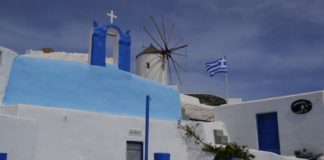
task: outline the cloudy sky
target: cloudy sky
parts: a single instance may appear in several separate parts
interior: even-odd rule
[[[320,90],[324,90],[324,1],[318,0],[273,0],[269,1],[251,0],[169,0],[54,0],[1,0],[0,11],[0,45],[22,53],[29,49],[39,49],[45,47],[50,47],[57,51],[80,52],[88,52],[89,36],[93,19],[101,24],[110,22],[105,14],[112,9],[116,12],[118,18],[116,22],[123,30],[131,29],[132,43],[132,58],[136,56],[149,41],[148,37],[143,31],[143,26],[150,26],[150,16],[160,17],[161,14],[170,22],[176,24],[176,31],[175,38],[181,38],[190,46],[182,52],[188,54],[188,58],[178,57],[178,61],[189,71],[182,75],[184,83],[179,89],[184,93],[209,93],[224,96],[224,74],[217,74],[210,78],[204,68],[204,63],[214,60],[226,55],[228,60],[229,97],[239,97],[247,100],[264,98]]]

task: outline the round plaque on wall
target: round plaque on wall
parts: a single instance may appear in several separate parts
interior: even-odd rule
[[[301,99],[299,100],[297,100],[292,103],[291,108],[294,113],[299,114],[304,114],[308,112],[312,109],[312,104],[309,100]]]

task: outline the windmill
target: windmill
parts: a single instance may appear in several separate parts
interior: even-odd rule
[[[182,72],[187,72],[176,60],[173,56],[186,57],[187,55],[177,52],[185,48],[189,45],[182,43],[182,39],[175,41],[173,39],[175,25],[173,24],[170,26],[166,27],[164,18],[165,17],[161,16],[161,28],[155,19],[151,15],[151,20],[157,35],[157,39],[145,26],[144,30],[153,42],[139,54],[136,57],[137,62],[136,69],[137,74],[142,76],[159,82],[163,84],[167,84],[172,83],[172,74],[171,70],[173,70],[180,85],[182,85],[182,82],[180,74]]]

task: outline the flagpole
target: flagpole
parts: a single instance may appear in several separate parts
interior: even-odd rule
[[[225,87],[226,97],[227,103],[229,98],[228,91],[228,73],[227,72],[229,71],[226,71],[225,76]],[[226,60],[226,55],[224,55],[224,59]]]
[[[227,103],[229,98],[228,91],[228,76],[226,72],[225,75],[225,87],[226,97]]]

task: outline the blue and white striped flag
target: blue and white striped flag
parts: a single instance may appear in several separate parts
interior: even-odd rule
[[[227,73],[228,69],[227,71],[227,65],[226,58],[224,57],[220,59],[218,59],[218,60],[206,63],[205,69],[206,67],[207,72],[209,72],[210,76],[214,76],[217,73]]]

